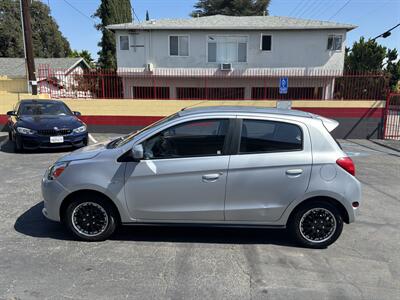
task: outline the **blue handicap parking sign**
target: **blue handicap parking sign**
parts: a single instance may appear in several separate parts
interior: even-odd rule
[[[280,80],[279,89],[279,93],[282,94],[287,94],[288,90],[288,77],[281,77]]]

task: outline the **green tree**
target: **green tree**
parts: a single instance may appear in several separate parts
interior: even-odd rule
[[[380,45],[375,41],[371,39],[366,41],[362,36],[359,41],[354,43],[352,48],[346,48],[345,63],[345,70],[350,72],[359,71],[381,71],[383,67],[384,62],[387,52],[386,48]]]
[[[195,10],[191,14],[192,17],[201,16],[208,16],[220,14],[224,15],[241,16],[261,16],[264,14],[268,15],[268,7],[270,3],[270,0],[199,0],[194,6]]]
[[[398,91],[400,88],[399,84],[400,80],[400,60],[398,60],[398,54],[396,49],[390,50],[389,48],[387,55],[386,70],[390,75],[390,83],[389,81],[390,86],[393,91]]]
[[[396,49],[388,49],[381,45],[379,45],[377,41],[372,39],[366,40],[362,36],[359,41],[354,43],[351,48],[346,48],[345,61],[345,70],[348,72],[372,72],[381,71],[386,72],[390,75],[389,83],[391,88],[395,89],[400,79],[400,61],[397,60],[398,54]]]
[[[91,54],[88,50],[84,50],[78,51],[79,50],[74,50],[70,53],[69,57],[79,57],[84,58],[87,63],[93,68],[95,67],[95,63],[93,57],[92,59]]]
[[[34,53],[35,57],[64,57],[68,56],[71,50],[67,40],[60,31],[57,24],[50,14],[50,10],[48,6],[40,1],[33,1],[30,8],[32,27],[32,34]],[[20,2],[16,0],[0,0],[0,57],[24,57],[24,52],[20,15]]]
[[[102,32],[102,36],[101,40],[98,45],[102,49],[98,52],[99,56],[98,64],[102,68],[116,69],[117,66],[116,61],[116,48],[115,37],[114,33],[107,29],[106,26],[113,24],[124,23],[128,23],[132,22],[132,18],[131,5],[129,0],[102,0],[100,5],[95,14],[96,17],[100,18],[101,22],[95,27]]]

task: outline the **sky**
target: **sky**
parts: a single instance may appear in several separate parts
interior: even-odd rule
[[[357,25],[358,28],[349,32],[347,38],[347,46],[350,46],[362,36],[372,38],[386,31],[400,22],[400,0],[272,0],[269,9],[269,14],[275,16],[288,16],[309,19],[326,20]],[[72,49],[83,50],[88,50],[92,53],[92,57],[97,58],[98,49],[97,44],[101,37],[100,33],[95,29],[94,24],[100,20],[91,17],[99,5],[101,0],[41,0],[45,3],[50,5],[52,16],[56,19],[61,31],[68,39]],[[145,19],[146,10],[148,10],[151,19],[172,18],[188,18],[196,0],[131,0],[132,4],[140,21]],[[379,43],[389,48],[396,48],[400,51],[400,26],[393,31],[391,37],[378,39]]]

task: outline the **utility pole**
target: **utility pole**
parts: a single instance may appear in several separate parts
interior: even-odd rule
[[[28,73],[28,77],[30,89],[31,89],[32,95],[37,95],[37,84],[35,72],[35,66],[33,52],[32,33],[30,13],[29,6],[29,0],[20,0],[23,30],[24,42],[25,52],[25,56]]]

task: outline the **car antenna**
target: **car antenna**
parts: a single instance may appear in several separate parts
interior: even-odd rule
[[[195,106],[202,104],[203,102],[207,102],[209,100],[203,100],[205,101],[201,101],[192,105],[182,108],[181,111],[184,111]]]

